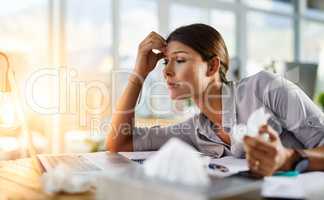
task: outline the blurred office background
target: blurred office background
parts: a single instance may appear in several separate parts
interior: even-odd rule
[[[277,72],[283,67],[294,74],[293,81],[302,86],[313,100],[318,103],[317,99],[324,90],[324,1],[318,0],[23,0],[0,0],[0,51],[8,54],[11,68],[14,72],[18,93],[19,102],[28,125],[28,130],[32,135],[39,152],[55,153],[62,152],[86,152],[104,149],[105,131],[115,103],[127,81],[127,72],[133,68],[138,44],[152,30],[160,33],[165,37],[178,26],[194,23],[205,23],[213,26],[223,34],[231,57],[231,65],[230,78],[237,79],[252,75],[261,70]],[[193,114],[195,110],[190,101],[182,102],[173,102],[168,98],[166,89],[161,76],[161,66],[158,66],[145,83],[142,93],[140,105],[136,111],[138,118],[136,122],[139,126],[159,124],[166,125],[177,122]],[[9,124],[0,126],[0,159],[12,159],[23,156],[27,141],[21,134],[21,122],[14,122],[17,110],[14,106],[5,107],[0,105],[0,122]],[[6,94],[1,97],[2,104],[11,104],[10,95]],[[163,83],[154,85],[159,80]]]

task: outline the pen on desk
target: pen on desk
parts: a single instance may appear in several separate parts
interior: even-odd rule
[[[143,164],[145,160],[146,159],[131,159],[131,160],[140,164]]]
[[[208,166],[209,169],[213,169],[213,170],[217,169],[221,171],[222,172],[227,173],[225,172],[229,172],[229,169],[225,166],[214,163],[209,163]]]

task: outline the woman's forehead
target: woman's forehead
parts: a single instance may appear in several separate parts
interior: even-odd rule
[[[192,49],[188,46],[180,42],[176,41],[172,41],[167,44],[167,49],[166,54],[169,56],[171,56],[178,53],[190,54],[194,53]]]

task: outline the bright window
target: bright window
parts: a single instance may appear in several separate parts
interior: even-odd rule
[[[323,36],[324,30],[324,24],[308,21],[303,21],[302,26],[302,34],[301,32],[302,37],[301,50],[302,50],[301,54],[301,58],[303,61],[314,62],[318,62],[320,53],[324,50],[324,34]]]
[[[0,50],[8,53],[16,59],[21,59],[17,62],[23,62],[25,68],[32,67],[36,68],[42,65],[47,65],[48,47],[48,16],[47,9],[48,3],[47,1],[33,0],[19,1],[21,0],[14,0],[10,1],[1,1],[0,12]]]
[[[211,25],[219,31],[222,35],[224,39],[228,49],[230,57],[234,57],[235,56],[236,42],[235,36],[236,30],[235,25],[236,25],[235,21],[235,17],[234,13],[230,11],[212,10],[211,13],[211,20],[210,25]]]
[[[227,45],[228,50],[231,57],[235,56],[236,41],[235,36],[235,14],[231,11],[221,10],[201,8],[188,5],[174,3],[171,7],[170,27],[171,27],[170,31],[172,31],[180,26],[186,25],[194,23],[204,23],[208,24],[212,26],[221,33]]]
[[[139,43],[152,31],[158,31],[158,20],[157,16],[158,10],[157,5],[157,1],[147,0],[120,0],[120,15],[121,19],[120,30],[121,35],[120,40],[119,46],[120,58],[120,67],[125,68],[133,68],[135,61],[136,56]]]
[[[264,66],[271,64],[272,61],[293,61],[293,34],[292,19],[278,16],[261,13],[252,12],[247,15],[248,39],[247,46],[248,50],[247,71],[248,75],[254,74],[263,69]]]
[[[23,110],[31,133],[36,131],[44,134],[44,118],[38,113],[25,105],[26,99],[29,93],[25,93],[27,79],[36,71],[48,66],[49,40],[48,33],[49,28],[48,17],[48,1],[44,0],[24,0],[26,1],[14,0],[10,1],[0,0],[0,51],[8,54],[11,67],[15,73],[15,82],[10,82],[10,84],[16,84],[18,90],[14,91],[20,94],[19,105],[14,105],[14,96],[11,94],[0,93],[1,121],[1,125],[14,123],[20,128],[13,127],[7,128],[3,127],[0,136],[0,151],[6,151],[1,153],[3,159],[16,159],[17,157],[12,155],[11,151],[16,155],[23,147],[19,141],[26,142],[21,138],[15,138],[12,136],[19,136],[21,127],[21,122],[15,113],[19,107]],[[48,87],[46,88],[35,85],[34,88],[33,100],[39,102],[40,92],[44,100],[49,98]],[[11,133],[10,137],[2,137],[7,133]],[[40,141],[40,136],[35,140]],[[0,67],[4,67],[2,62]]]
[[[172,31],[177,28],[181,26],[190,24],[195,23],[208,23],[208,14],[207,9],[197,7],[188,5],[185,5],[177,3],[173,3],[171,6],[170,28],[169,31]]]
[[[318,74],[317,91],[324,91],[324,34],[323,36],[324,30],[324,24],[310,21],[303,21],[302,26],[302,31],[301,36],[302,34],[301,53],[301,60],[304,62],[310,62],[319,63],[319,66],[317,74]]]
[[[292,13],[293,11],[293,7],[292,0],[243,0],[248,6],[262,9],[271,11],[277,11],[287,13]]]
[[[86,71],[109,72],[112,67],[112,27],[111,0],[101,0],[83,1],[80,4],[80,0],[69,0],[65,2],[67,7],[66,28],[66,38],[67,60],[67,66]]]

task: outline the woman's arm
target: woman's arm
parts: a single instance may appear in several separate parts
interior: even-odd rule
[[[250,170],[256,174],[262,176],[270,176],[275,172],[281,170],[289,170],[293,169],[295,164],[298,159],[299,161],[300,155],[293,149],[285,148],[282,144],[279,137],[277,132],[273,130],[270,126],[266,125],[260,128],[260,135],[265,133],[269,134],[270,142],[263,141],[262,137],[252,137],[246,136],[244,139],[244,147],[246,152],[246,156],[249,166]],[[309,165],[307,170],[312,171],[324,171],[324,146],[304,150],[309,160]]]
[[[263,104],[272,111],[274,116],[286,130],[290,132],[297,141],[303,146],[304,150],[309,157],[310,163],[308,170],[324,170],[323,160],[324,132],[324,116],[321,111],[302,90],[292,83],[279,76],[264,72],[259,74],[256,85],[256,95]],[[251,170],[264,176],[269,175],[278,170],[283,170],[292,169],[299,155],[295,150],[287,148],[283,146],[277,133],[269,127],[265,127],[260,130],[269,133],[271,137],[271,142],[264,142],[261,137],[245,137],[245,144],[246,156],[248,160]],[[293,141],[287,140],[283,142],[288,146],[294,146],[289,144]]]
[[[111,125],[108,135],[107,146],[109,151],[115,152],[122,151],[133,151],[131,130],[133,126],[134,113],[134,109],[141,89],[141,81],[137,78],[133,78],[137,75],[130,75],[134,81],[128,81],[126,88],[123,93],[121,97],[118,99],[115,112],[113,114]]]
[[[304,151],[309,161],[309,165],[307,169],[309,171],[324,171],[324,146],[320,146],[322,147],[318,147],[311,149],[304,149]],[[300,156],[297,152],[292,149],[287,149],[288,155],[287,153],[288,156],[282,169],[283,170],[288,170],[293,169],[294,165],[297,160],[299,160]]]
[[[310,162],[310,166],[309,166],[308,170],[313,171],[324,170],[324,146],[320,147],[318,147],[313,149],[305,150],[305,154],[306,153],[308,157]]]
[[[125,90],[122,95],[117,102],[116,108],[112,116],[111,127],[108,134],[107,143],[108,150],[112,152],[125,151],[133,151],[132,133],[134,122],[134,109],[144,81],[147,76],[154,68],[157,63],[163,56],[165,51],[166,43],[164,39],[161,36],[154,32],[151,32],[141,43],[138,48],[138,52],[135,67],[133,72],[130,76]],[[156,54],[151,50],[157,49],[162,53]]]

